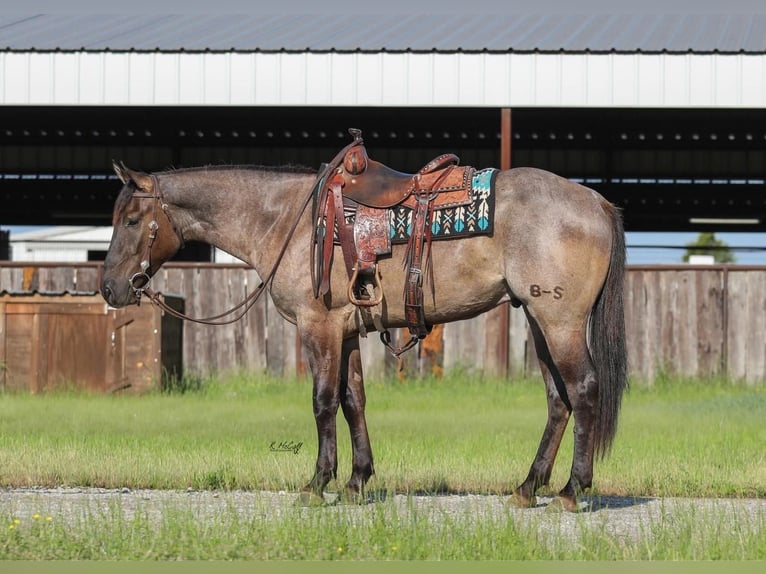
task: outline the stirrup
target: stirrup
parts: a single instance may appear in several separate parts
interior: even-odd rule
[[[353,269],[353,273],[348,286],[348,297],[351,303],[359,307],[373,307],[379,305],[383,299],[383,290],[382,285],[378,276],[377,265],[373,268],[373,289],[378,289],[378,297],[373,299],[360,299],[355,296],[354,291],[354,287],[357,281],[359,273],[357,264]]]

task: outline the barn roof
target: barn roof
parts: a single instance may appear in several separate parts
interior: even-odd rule
[[[46,51],[273,52],[515,52],[719,53],[766,53],[766,14],[761,8],[759,13],[655,13],[651,14],[599,13],[564,14],[558,13],[388,14],[156,14],[131,16],[115,14],[44,14],[0,16],[0,51]]]

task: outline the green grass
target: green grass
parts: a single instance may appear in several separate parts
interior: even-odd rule
[[[243,514],[233,507],[207,520],[199,520],[188,503],[162,509],[159,519],[150,505],[128,514],[120,506],[83,512],[72,521],[60,520],[56,509],[40,508],[40,517],[19,519],[6,504],[0,512],[0,559],[428,559],[665,560],[766,559],[766,516],[740,516],[729,522],[692,506],[683,512],[658,518],[635,537],[623,537],[590,517],[565,514],[557,518],[534,511],[518,512],[447,514],[413,505],[399,506],[389,499],[361,507],[291,508]],[[0,486],[81,486],[184,489],[260,489],[297,491],[312,475],[316,446],[310,383],[304,380],[279,381],[250,374],[175,386],[174,392],[135,396],[103,396],[69,392],[37,396],[0,394]],[[452,379],[368,384],[368,418],[378,474],[368,487],[379,491],[508,493],[524,478],[537,446],[547,410],[541,382]],[[699,381],[662,381],[653,388],[637,386],[625,397],[619,433],[611,456],[596,465],[595,492],[629,496],[695,497],[766,496],[766,393],[763,388]],[[339,414],[339,480],[329,490],[341,488],[351,469],[347,427]],[[565,483],[571,461],[572,432],[566,433],[553,478],[554,489]],[[283,441],[302,446],[289,452],[274,452],[271,447]],[[567,521],[574,527],[574,538],[558,533]]]
[[[312,475],[316,451],[316,433],[311,412],[311,384],[306,381],[283,381],[244,375],[204,383],[197,392],[128,396],[107,396],[67,393],[33,396],[22,394],[0,394],[0,486],[34,486],[57,485],[146,488],[249,489],[298,490]],[[441,492],[508,493],[524,478],[534,455],[546,416],[544,391],[539,381],[470,381],[450,378],[417,382],[368,384],[368,419],[377,473],[369,487],[402,492]],[[598,493],[639,496],[766,496],[766,391],[762,388],[684,381],[649,388],[635,387],[625,397],[618,435],[611,455],[595,466],[595,487]],[[556,489],[566,482],[571,463],[572,433],[566,432],[551,484]],[[338,415],[339,484],[350,474],[350,447],[346,423]],[[302,444],[298,452],[272,452],[271,445],[283,441]]]

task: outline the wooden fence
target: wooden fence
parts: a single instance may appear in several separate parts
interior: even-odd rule
[[[625,288],[629,362],[632,378],[651,383],[659,372],[704,377],[721,377],[753,383],[766,381],[766,267],[718,266],[649,266],[628,268]],[[509,312],[500,308],[474,319],[438,326],[417,351],[410,351],[404,358],[405,373],[459,369],[479,374],[519,376],[537,372],[536,359],[523,312],[513,308]],[[281,317],[268,297],[258,302],[241,321],[225,326],[207,326],[188,322],[184,324],[183,357],[185,372],[220,372],[240,369],[268,371],[279,375],[301,372],[304,368],[295,328]],[[153,289],[184,298],[187,315],[210,316],[234,306],[260,283],[256,272],[239,265],[181,264],[167,264],[153,280]],[[98,291],[100,264],[31,264],[3,262],[0,268],[0,291]],[[402,367],[391,359],[375,333],[363,341],[364,366],[368,377],[393,372]]]

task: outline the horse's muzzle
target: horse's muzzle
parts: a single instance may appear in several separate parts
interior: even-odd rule
[[[119,288],[116,281],[112,279],[106,279],[102,282],[101,289],[102,296],[111,307],[118,308],[124,307],[134,302],[135,302],[132,290]]]

